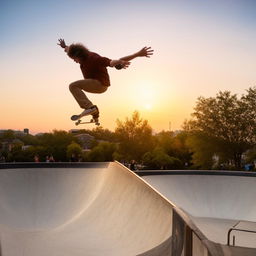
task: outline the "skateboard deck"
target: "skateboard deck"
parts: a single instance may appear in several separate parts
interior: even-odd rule
[[[86,124],[95,123],[95,125],[99,126],[100,125],[99,120],[99,112],[96,114],[92,114],[92,115],[91,114],[87,115],[81,117],[80,115],[75,115],[71,116],[71,119],[73,122],[74,120],[76,125],[82,124]],[[87,116],[89,116],[90,115],[93,117],[91,117],[90,121],[84,121],[81,119]]]
[[[92,117],[90,121],[83,121],[81,118],[76,121],[75,124],[77,125],[82,124],[86,124],[95,123],[95,125],[99,126],[100,125],[99,120],[99,118],[96,118]]]

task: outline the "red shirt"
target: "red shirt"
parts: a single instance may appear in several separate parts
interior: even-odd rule
[[[80,65],[81,70],[85,79],[95,79],[99,81],[105,86],[110,86],[110,81],[109,76],[107,70],[107,66],[110,66],[110,62],[111,60],[105,57],[102,57],[96,53],[92,52],[90,52],[88,57],[81,62]]]

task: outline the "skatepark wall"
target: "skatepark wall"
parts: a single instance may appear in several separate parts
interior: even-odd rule
[[[45,255],[54,256],[60,255],[65,256],[82,256],[86,255],[91,256],[103,255],[110,256],[121,255],[125,256],[136,255],[170,255],[170,240],[172,229],[172,206],[155,191],[145,184],[143,180],[127,169],[117,163],[70,163],[40,163],[26,164],[18,163],[14,164],[0,164],[0,233],[1,255],[6,256],[12,255],[41,256]]]
[[[99,256],[103,255],[110,256],[129,256],[134,255],[151,256],[220,256],[221,251],[218,244],[210,242],[197,228],[186,213],[162,195],[154,188],[133,172],[117,162],[109,163],[30,163],[0,164],[0,235],[1,255],[8,256],[24,255],[29,256],[57,255],[68,256],[72,255],[77,256]]]

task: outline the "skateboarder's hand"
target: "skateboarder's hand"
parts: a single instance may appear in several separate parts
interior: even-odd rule
[[[149,56],[153,55],[154,50],[152,49],[150,48],[152,47],[145,47],[141,49],[137,54],[137,56],[142,57],[151,57]]]
[[[65,39],[58,39],[59,43],[57,44],[59,45],[63,48],[66,48],[67,46],[64,40]]]
[[[123,59],[121,64],[123,69],[125,69],[129,67],[130,63],[129,61],[125,61]]]
[[[111,66],[114,67],[119,70],[121,69],[125,69],[129,67],[130,63],[130,61],[125,61],[127,60],[118,59],[120,60],[112,60],[111,62]]]

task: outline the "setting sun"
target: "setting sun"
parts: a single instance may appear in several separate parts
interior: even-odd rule
[[[157,100],[157,96],[155,90],[152,85],[148,84],[145,82],[146,83],[141,83],[140,85],[135,87],[134,96],[134,100],[136,105],[138,109],[147,110],[152,110]]]
[[[148,103],[147,102],[144,106],[145,109],[147,110],[151,110],[152,108],[152,104]]]

